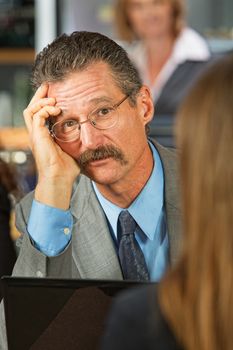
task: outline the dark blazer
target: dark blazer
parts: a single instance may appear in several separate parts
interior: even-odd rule
[[[16,254],[13,243],[10,236],[10,218],[11,206],[6,189],[0,183],[0,277],[4,275],[11,275],[14,264],[16,260]],[[0,290],[0,300],[1,298],[1,288]]]
[[[106,321],[106,330],[100,345],[100,350],[182,350],[182,347],[178,344],[162,313],[158,303],[156,288],[156,284],[150,284],[146,286],[134,288],[123,293],[117,296],[110,311],[110,313]]]
[[[181,103],[185,97],[188,93],[190,89],[198,78],[204,71],[207,67],[211,61],[194,61],[188,60],[183,63],[179,65],[171,76],[166,83],[158,99],[155,103],[155,117],[165,115],[169,116],[175,115]]]

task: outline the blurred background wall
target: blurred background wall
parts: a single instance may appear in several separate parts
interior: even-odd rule
[[[213,51],[233,49],[233,0],[186,0],[187,14],[187,21],[189,25],[208,38]],[[83,30],[88,29],[94,31],[99,31],[116,38],[116,37],[112,23],[112,10],[113,0],[57,0],[58,10],[58,29],[59,33],[64,32],[71,32],[74,30]]]

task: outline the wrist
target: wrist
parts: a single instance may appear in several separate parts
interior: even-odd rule
[[[35,199],[41,203],[57,208],[61,209],[66,210],[68,209],[70,205],[70,201],[72,193],[72,187],[73,183],[68,181],[66,180],[68,179],[52,178],[39,178],[39,180],[35,190]]]

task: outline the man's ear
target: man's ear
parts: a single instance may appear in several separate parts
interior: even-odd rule
[[[154,106],[153,101],[150,90],[146,85],[143,85],[140,91],[138,98],[138,106],[141,119],[144,125],[148,124],[152,119],[154,115]]]

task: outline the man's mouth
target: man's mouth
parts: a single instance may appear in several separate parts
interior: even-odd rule
[[[88,165],[94,165],[92,166],[99,165],[97,166],[105,164],[109,159],[114,159],[111,157],[104,157],[106,158],[102,158],[90,161],[89,163],[88,161]]]

